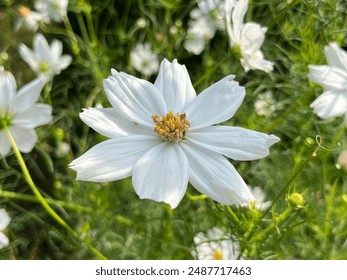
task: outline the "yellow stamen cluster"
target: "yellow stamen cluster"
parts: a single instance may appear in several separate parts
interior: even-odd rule
[[[156,125],[154,131],[158,133],[164,140],[171,142],[178,142],[183,139],[187,132],[190,125],[189,121],[186,118],[186,113],[180,114],[179,113],[173,114],[171,111],[164,116],[162,118],[155,114],[151,116],[152,120]]]
[[[25,6],[19,6],[18,8],[18,12],[21,16],[25,17],[30,15],[31,13],[31,12],[30,8],[29,8]]]
[[[223,255],[221,251],[219,250],[217,250],[213,252],[213,256],[212,256],[214,260],[221,260],[223,259]]]

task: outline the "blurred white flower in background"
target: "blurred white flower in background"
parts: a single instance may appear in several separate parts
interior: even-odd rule
[[[225,234],[220,228],[215,227],[207,231],[207,235],[201,232],[194,236],[194,242],[196,249],[192,251],[192,254],[195,259],[202,260],[234,260],[238,259],[240,253],[239,250],[239,246],[237,242],[232,240],[230,236]],[[243,257],[240,258],[243,259]]]
[[[18,30],[23,26],[27,28],[29,30],[34,32],[37,31],[40,22],[44,22],[46,17],[45,15],[38,12],[32,11],[31,11],[29,7],[23,6],[19,6],[18,11],[20,18],[16,21],[14,29],[17,31]]]
[[[328,65],[307,65],[310,71],[308,75],[309,79],[323,87],[324,91],[310,106],[319,117],[323,119],[327,119],[341,116],[345,116],[345,123],[347,126],[347,52],[340,48],[336,43],[332,42],[327,46],[324,49]]]
[[[49,123],[52,118],[51,113],[52,109],[51,106],[44,104],[36,103],[39,98],[42,89],[45,83],[45,78],[38,78],[22,87],[16,95],[16,83],[13,75],[2,67],[0,67],[0,155],[3,156],[9,153],[11,148],[10,142],[4,129],[4,124],[8,127],[20,151],[26,153],[31,151],[37,141],[37,136],[34,128],[41,125]]]
[[[139,197],[168,203],[173,209],[179,204],[185,193],[189,180],[198,191],[224,204],[239,204],[252,202],[253,197],[246,184],[233,166],[224,156],[237,160],[254,160],[269,156],[269,147],[279,141],[278,137],[238,127],[215,125],[231,118],[240,106],[245,96],[245,89],[233,80],[234,76],[230,75],[222,79],[197,95],[193,87],[187,69],[175,60],[171,63],[165,59],[161,63],[157,78],[154,84],[112,69],[112,74],[104,82],[104,89],[113,108],[89,108],[80,114],[81,119],[88,125],[101,134],[111,138],[95,146],[68,165],[77,172],[77,180],[104,182],[118,180],[131,176],[134,188]]]
[[[67,15],[68,0],[37,0],[34,5],[37,11],[45,16],[47,20],[50,19],[53,21],[57,22],[61,22],[63,17]]]
[[[259,187],[254,187],[248,186],[254,198],[254,199],[251,203],[246,205],[247,204],[245,204],[241,206],[246,206],[251,208],[253,207],[258,210],[261,211],[263,211],[270,207],[272,204],[272,202],[270,201],[266,201],[266,195],[263,190]]]
[[[0,209],[0,249],[2,249],[8,246],[9,242],[8,237],[1,231],[4,231],[9,224],[11,220],[10,216],[8,214],[5,209]]]
[[[257,94],[257,99],[254,103],[255,110],[258,115],[261,116],[269,117],[277,110],[278,106],[278,105],[271,92],[269,91],[266,92],[258,95]]]
[[[191,18],[188,23],[188,28],[185,42],[184,43],[184,48],[188,51],[196,55],[202,53],[206,46],[214,36],[217,30],[225,30],[225,15],[223,7],[224,5],[224,0],[199,0],[198,3],[198,8],[194,8],[190,13]],[[227,0],[232,2],[234,0]]]
[[[33,50],[29,49],[28,47],[21,43],[19,47],[19,52],[22,58],[38,76],[42,76],[46,78],[47,81],[53,79],[54,76],[58,74],[69,66],[73,58],[69,55],[62,55],[63,47],[62,42],[57,40],[53,40],[50,46],[45,38],[42,34],[35,34],[33,41]]]
[[[157,55],[153,53],[153,52],[149,43],[144,43],[146,44],[137,44],[131,52],[130,56],[130,60],[131,64],[136,70],[140,72],[146,76],[149,76],[158,72],[159,66],[159,61]]]
[[[347,172],[347,150],[343,150],[339,155],[337,161],[336,166],[338,169],[342,169]]]
[[[225,7],[227,30],[231,48],[239,49],[241,56],[241,64],[246,71],[258,69],[267,72],[272,72],[274,63],[264,59],[263,53],[260,49],[264,41],[267,29],[266,27],[262,27],[258,24],[253,22],[245,23],[243,21],[248,8],[248,0],[238,0],[235,5],[232,1],[225,1]]]

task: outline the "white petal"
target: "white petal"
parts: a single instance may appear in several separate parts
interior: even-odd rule
[[[7,155],[10,151],[11,149],[11,145],[8,138],[6,133],[5,130],[0,130],[0,157]]]
[[[141,199],[151,199],[160,202],[168,203],[172,208],[176,207],[182,199],[186,190],[188,182],[188,162],[186,157],[179,145],[166,142],[155,147],[142,156],[136,164],[133,171],[133,176],[132,178],[134,189]]]
[[[219,202],[230,205],[237,204],[248,203],[254,199],[246,184],[230,162],[221,155],[212,151],[205,149],[187,141],[186,143],[181,143],[180,145],[183,149],[189,161],[189,180],[195,188],[204,194]]]
[[[37,141],[37,137],[36,133],[34,129],[31,129],[14,126],[10,126],[9,129],[19,150],[22,152],[27,153],[31,152]]]
[[[48,124],[52,119],[52,114],[51,116],[52,108],[50,105],[44,104],[35,104],[29,108],[24,111],[21,112],[16,115],[12,122],[13,125],[26,128],[31,129],[35,128],[41,125]]]
[[[62,42],[58,40],[53,40],[50,47],[50,51],[52,58],[53,56],[54,61],[59,59],[61,57],[62,53]]]
[[[347,71],[342,70],[342,69],[331,66],[325,65],[308,65],[310,72],[307,77],[312,80],[314,82],[326,88],[327,89],[335,89],[340,90],[347,89]]]
[[[235,43],[235,38],[233,29],[232,20],[232,11],[234,7],[234,1],[230,0],[226,0],[224,4],[224,9],[226,20],[226,25],[227,31],[229,38],[231,48],[232,46],[233,48],[236,42]],[[239,34],[237,37],[239,38]],[[240,34],[240,29],[239,32]]]
[[[257,70],[255,69],[261,70],[267,73],[273,71],[273,67],[274,63],[270,61],[264,59],[263,54],[260,50],[250,54],[246,54],[244,53],[242,58],[241,59],[241,63],[244,68],[246,72],[252,69],[253,70]]]
[[[190,129],[201,128],[225,121],[231,118],[240,106],[245,96],[245,88],[240,86],[237,82],[233,81],[234,76],[229,75],[200,93],[194,101],[188,105],[186,109],[184,110],[190,123]]]
[[[16,82],[13,75],[9,72],[4,70],[3,67],[0,67],[0,112],[3,111],[7,112],[9,108],[12,104],[15,97],[16,89]]]
[[[347,70],[347,52],[340,48],[338,46],[336,43],[330,43],[329,45],[324,47],[325,54],[329,65],[339,68],[344,69],[346,72]]]
[[[165,115],[167,112],[165,102],[162,96],[154,85],[144,80],[136,78],[125,73],[119,73],[113,69],[112,76],[109,76],[104,82],[104,87],[108,98],[113,107],[120,111],[131,120],[137,123],[147,126],[152,126],[153,122],[151,118],[152,114]]]
[[[323,119],[327,119],[333,117],[341,116],[347,112],[347,90],[342,91],[336,90],[329,90],[322,93],[314,102],[310,104],[310,107],[314,109],[314,111],[317,115]]]
[[[128,136],[124,136],[104,141],[89,150],[81,156],[70,163],[69,167],[77,172],[77,180],[100,182],[105,182],[123,179],[131,175],[133,167],[140,157],[147,151],[158,144],[158,137],[130,135]]]
[[[241,36],[241,41],[240,45],[242,50],[247,53],[252,53],[260,49],[264,41],[265,37],[266,28],[260,26],[259,24],[251,22],[252,23],[246,23],[243,28]]]
[[[0,234],[0,249],[2,249],[8,246],[9,245],[9,241],[6,235],[4,235],[1,231]]]
[[[36,34],[33,41],[33,47],[34,51],[37,55],[37,56],[41,58],[41,60],[45,61],[47,62],[51,60],[51,54],[50,47],[47,41],[43,35],[41,34]]]
[[[38,78],[23,86],[18,92],[18,93],[15,98],[14,104],[13,113],[16,113],[21,112],[29,108],[35,104],[39,98],[41,93],[42,89],[46,82],[44,78]]]
[[[84,123],[85,123],[99,133],[107,137],[113,138],[122,135],[137,134],[154,135],[154,124],[152,129],[133,122],[125,118],[114,108],[87,108],[89,109],[84,109],[82,113],[80,113],[80,117]]]
[[[239,0],[235,6],[232,13],[232,21],[235,39],[235,42],[239,43],[241,40],[241,34],[240,34],[243,27],[243,23],[244,17],[247,11],[248,7],[248,0]]]
[[[280,140],[279,138],[273,135],[269,135],[255,131],[238,127],[222,126],[210,126],[212,127],[203,128],[199,130],[195,130],[192,132],[187,134],[187,138],[198,145],[224,155],[235,160],[253,160],[265,157],[269,155],[269,147]]]
[[[32,71],[37,72],[39,67],[39,63],[38,58],[34,52],[26,46],[24,44],[20,44],[19,47],[19,51],[20,55],[24,61],[28,64]]]
[[[11,220],[10,216],[8,214],[5,209],[0,209],[0,231],[6,230],[5,229],[9,224]]]
[[[190,103],[196,96],[196,93],[192,85],[189,75],[185,66],[178,63],[176,59],[171,63],[165,59],[161,62],[157,80],[156,78],[155,85],[163,96],[165,100],[167,106],[167,110],[176,113],[176,112],[181,113],[185,105]]]

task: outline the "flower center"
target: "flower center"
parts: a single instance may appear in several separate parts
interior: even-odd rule
[[[215,250],[217,251],[214,251],[212,256],[214,260],[221,260],[223,259],[223,255],[221,251],[219,250]]]
[[[158,133],[165,141],[174,142],[176,143],[183,139],[187,132],[190,125],[189,121],[186,118],[186,113],[180,114],[179,113],[173,114],[170,110],[170,112],[163,116],[164,117],[160,117],[154,113],[151,117],[153,121],[156,125],[154,131]]]
[[[50,70],[50,66],[47,62],[43,62],[39,64],[39,68],[40,72],[45,73],[46,73]]]
[[[21,6],[18,8],[18,12],[21,16],[26,17],[30,15],[31,14],[31,10],[27,7],[25,6]]]
[[[9,113],[2,113],[0,109],[0,132],[5,126],[9,127],[11,123],[12,118],[11,117]]]

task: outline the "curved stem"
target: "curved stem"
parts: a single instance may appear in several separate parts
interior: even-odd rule
[[[9,129],[6,123],[3,123],[3,127],[7,135],[13,149],[15,155],[18,161],[23,173],[24,177],[35,196],[40,203],[49,215],[59,224],[64,228],[73,236],[78,239],[80,239],[78,233],[71,228],[50,206],[43,196],[42,196],[40,192],[33,181],[22,156]],[[106,260],[107,259],[104,255],[91,245],[89,241],[83,238],[83,241],[87,246],[98,258]]]

